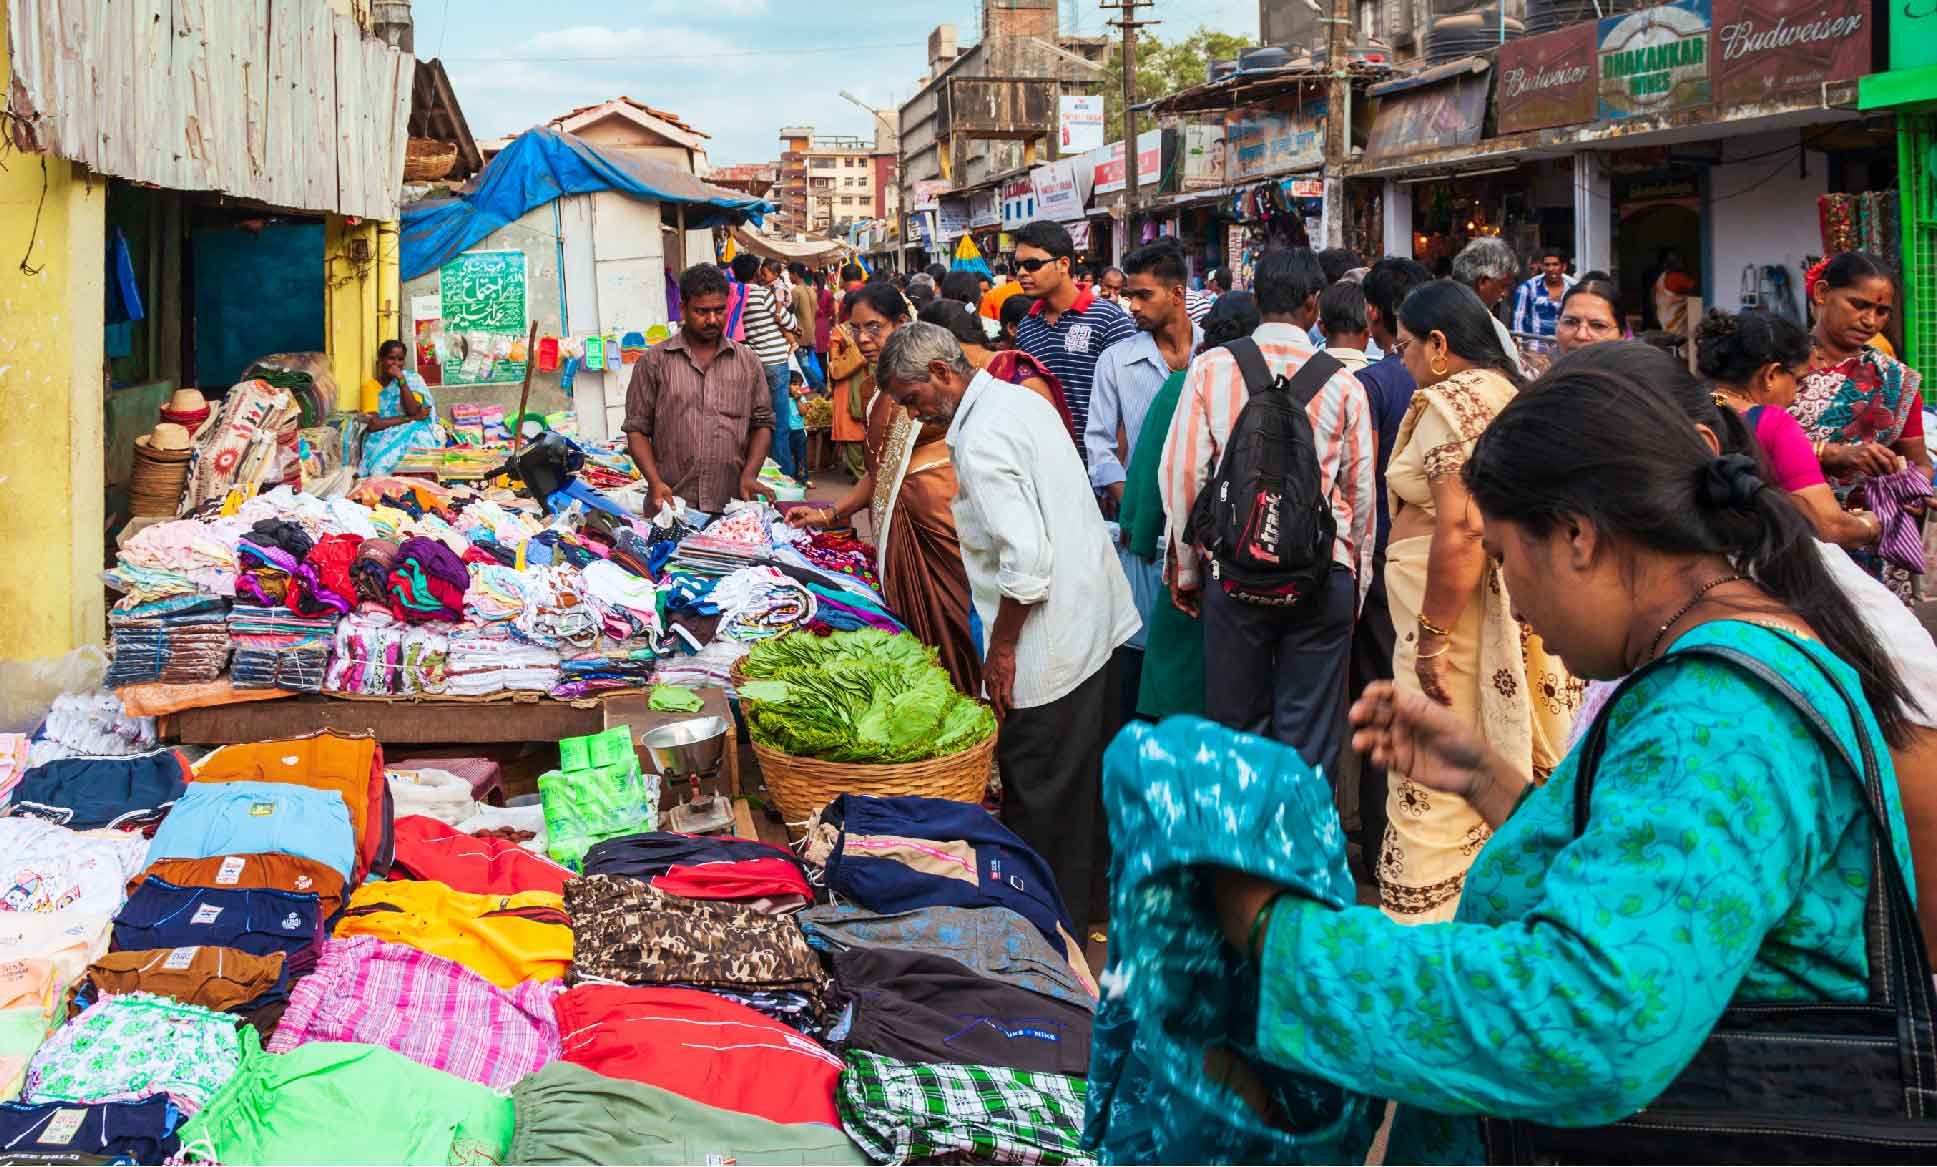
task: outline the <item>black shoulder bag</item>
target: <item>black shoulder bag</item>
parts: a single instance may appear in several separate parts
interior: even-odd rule
[[[1819,710],[1776,670],[1742,651],[1706,644],[1679,650],[1673,656],[1717,659],[1756,678],[1794,707],[1833,757],[1863,781],[1873,836],[1872,881],[1865,916],[1871,999],[1863,1004],[1783,1003],[1735,1005],[1727,1009],[1687,1067],[1653,1102],[1628,1118],[1599,1127],[1563,1128],[1491,1118],[1484,1123],[1492,1163],[1894,1163],[1931,1161],[1937,1154],[1937,1004],[1928,957],[1904,873],[1896,860],[1874,744],[1848,691],[1811,655],[1813,663],[1844,700],[1861,745],[1860,765]],[[1582,746],[1573,818],[1577,838],[1587,825],[1592,782],[1605,746],[1612,707],[1641,679],[1670,658],[1661,658],[1630,675],[1603,708]]]

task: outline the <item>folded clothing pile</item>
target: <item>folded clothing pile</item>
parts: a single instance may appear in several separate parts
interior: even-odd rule
[[[105,828],[129,828],[161,817],[183,794],[191,772],[185,758],[176,750],[163,750],[147,754],[121,757],[74,757],[54,760],[27,770],[16,790],[11,814],[30,815],[77,830]]]
[[[710,598],[721,614],[718,635],[742,641],[755,641],[779,635],[813,620],[817,604],[815,596],[806,586],[771,567],[761,566],[744,568],[719,581],[713,589]]]
[[[226,623],[227,604],[217,597],[191,596],[183,603],[165,601],[137,609],[152,614],[140,615],[119,611],[109,613],[113,659],[103,683],[111,689],[142,683],[198,684],[215,680],[228,665],[231,645]]]
[[[463,619],[464,597],[470,583],[470,575],[461,558],[442,542],[432,538],[414,537],[400,544],[387,584],[388,601],[394,615],[405,622],[456,621]]]
[[[618,650],[563,659],[560,663],[560,682],[552,691],[553,698],[571,700],[613,691],[645,688],[652,683],[658,655],[649,649]]]
[[[56,698],[29,749],[29,765],[40,765],[57,758],[123,756],[153,751],[157,741],[155,718],[129,715],[119,696],[105,688],[86,692],[66,693]]]
[[[364,539],[359,546],[350,568],[351,581],[355,591],[355,598],[358,602],[374,604],[387,607],[390,601],[388,591],[390,574],[394,567],[399,550],[396,542],[382,537]]]
[[[233,647],[231,679],[236,689],[281,689],[302,692],[320,692],[324,687],[329,663],[331,642],[338,622],[334,614],[321,617],[304,617],[283,606],[267,606],[239,603],[229,612],[228,631]]]
[[[324,688],[331,692],[364,695],[411,695],[444,693],[448,682],[449,636],[442,625],[403,624],[387,611],[364,609],[336,623]]]
[[[453,630],[448,642],[445,692],[453,696],[480,696],[505,691],[551,692],[560,682],[560,657],[556,651],[520,641],[491,636],[484,633],[461,633]]]

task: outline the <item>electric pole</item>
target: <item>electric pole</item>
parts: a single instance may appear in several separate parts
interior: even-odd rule
[[[1349,68],[1353,37],[1352,0],[1330,0],[1329,16],[1325,18],[1329,81],[1326,114],[1326,138],[1323,174],[1323,248],[1344,246],[1345,193],[1343,172],[1350,153],[1349,133],[1351,90]]]
[[[1135,106],[1136,102],[1136,43],[1139,29],[1162,22],[1137,19],[1138,11],[1153,6],[1155,0],[1116,0],[1098,4],[1103,10],[1119,12],[1119,17],[1108,24],[1121,30],[1123,73],[1122,99],[1124,106],[1125,193],[1124,242],[1127,248],[1139,197],[1139,173]]]

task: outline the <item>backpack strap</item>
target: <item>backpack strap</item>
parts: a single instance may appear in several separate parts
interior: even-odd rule
[[[1328,353],[1319,350],[1289,379],[1285,387],[1293,401],[1301,408],[1306,407],[1332,377],[1345,369],[1343,364]],[[1279,378],[1272,373],[1258,345],[1251,336],[1237,337],[1223,345],[1233,356],[1245,381],[1248,393],[1254,394],[1278,384]]]

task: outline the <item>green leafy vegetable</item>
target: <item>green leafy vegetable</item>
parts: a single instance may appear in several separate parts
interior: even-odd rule
[[[741,667],[748,680],[738,687],[751,736],[768,747],[794,755],[838,762],[905,763],[956,753],[979,743],[995,732],[995,721],[987,705],[958,693],[934,651],[911,635],[864,629],[822,637],[801,632],[756,644]]]

